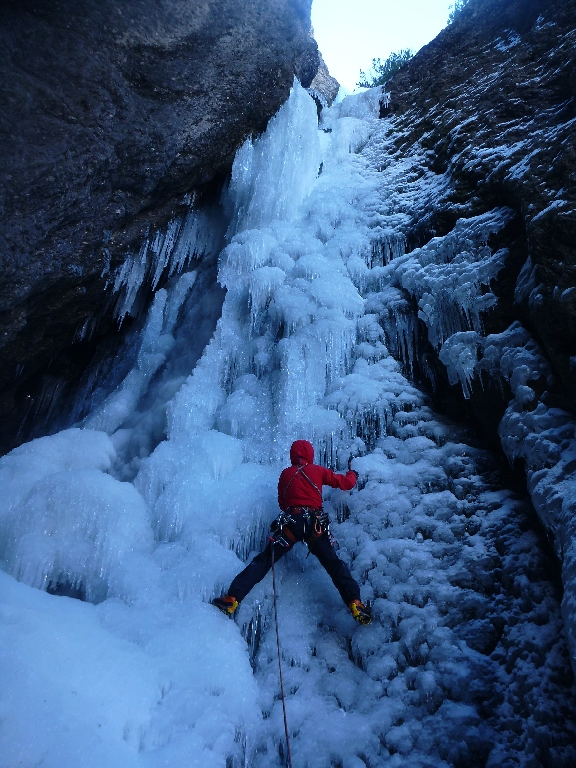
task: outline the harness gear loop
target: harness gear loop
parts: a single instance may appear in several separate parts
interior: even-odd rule
[[[279,543],[287,549],[290,549],[293,544],[296,543],[296,538],[289,529],[288,525],[295,522],[294,518],[287,512],[281,512],[278,516],[272,523],[270,527],[270,531],[272,535],[267,538],[273,543]]]

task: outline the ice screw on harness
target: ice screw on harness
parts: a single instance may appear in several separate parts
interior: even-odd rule
[[[283,529],[291,523],[295,522],[293,517],[287,512],[282,512],[272,523],[270,527],[270,531],[272,535],[268,537],[272,544],[279,543],[288,549],[290,548],[294,541],[290,542],[287,539]]]

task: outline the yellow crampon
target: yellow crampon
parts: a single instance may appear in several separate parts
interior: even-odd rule
[[[361,601],[357,599],[352,601],[349,605],[351,611],[354,619],[359,623],[363,625],[369,625],[372,620],[370,609],[364,605]]]
[[[216,599],[212,600],[212,604],[224,613],[230,616],[232,616],[238,607],[240,603],[232,596],[228,595],[224,595]]]

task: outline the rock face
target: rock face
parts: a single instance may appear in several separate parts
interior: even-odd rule
[[[445,409],[458,417],[474,415],[492,441],[501,445],[510,463],[523,473],[534,507],[562,565],[564,620],[576,670],[576,276],[576,5],[562,0],[470,0],[454,21],[387,84],[391,100],[381,98],[382,140],[376,151],[380,169],[396,179],[389,199],[408,251],[390,264],[398,294],[394,328],[416,328],[417,348],[413,369],[417,378],[428,382]]]
[[[407,235],[415,246],[436,235],[445,235],[459,217],[474,216],[498,206],[508,206],[518,215],[502,244],[511,250],[494,292],[501,297],[496,311],[485,316],[487,331],[501,331],[517,318],[537,337],[562,385],[556,392],[565,405],[576,408],[576,130],[576,6],[563,0],[470,0],[457,19],[390,81],[391,106],[399,136],[397,147],[400,156],[417,144],[429,153],[425,168],[446,177],[445,192],[423,208],[411,210],[413,225]],[[526,278],[518,284],[521,268]]]
[[[75,379],[97,347],[116,332],[104,289],[106,277],[150,228],[163,224],[187,207],[191,193],[207,194],[229,170],[236,149],[252,132],[259,132],[287,97],[295,74],[307,88],[319,68],[317,46],[310,36],[310,0],[137,0],[126,5],[115,0],[58,0],[47,5],[26,0],[7,1],[0,10],[0,29],[3,89],[0,110],[0,161],[2,177],[0,249],[3,284],[0,299],[0,345],[3,361],[0,377],[0,415],[3,425],[2,450],[13,446],[21,420],[46,397],[46,378]],[[77,344],[79,332],[91,318],[95,327],[91,340]]]
[[[310,91],[315,98],[319,97],[320,101],[324,101],[326,105],[330,106],[334,101],[340,89],[340,84],[335,78],[331,76],[329,71],[321,55],[318,71],[311,84]]]

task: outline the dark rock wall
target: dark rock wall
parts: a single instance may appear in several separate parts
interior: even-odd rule
[[[113,343],[116,332],[105,281],[132,245],[186,207],[189,193],[207,194],[229,170],[235,151],[250,133],[261,131],[286,98],[295,74],[307,88],[318,69],[318,50],[310,35],[310,0],[99,0],[56,0],[47,4],[28,0],[5,0],[0,9],[0,59],[1,63],[0,142],[1,193],[0,266],[2,282],[0,293],[0,419],[3,425],[0,450],[6,450],[26,434],[16,437],[24,415],[40,405],[49,377],[73,380],[87,364],[98,344]],[[90,317],[98,319],[91,339],[78,343],[78,332]]]
[[[548,395],[564,408],[576,408],[576,3],[566,0],[470,0],[453,25],[449,26],[390,81],[391,109],[398,134],[397,156],[409,155],[415,146],[428,150],[427,168],[447,179],[444,195],[411,211],[413,225],[406,234],[412,247],[450,231],[458,217],[470,217],[503,205],[512,208],[518,216],[493,245],[511,250],[505,266],[492,288],[499,297],[497,308],[484,316],[487,333],[502,332],[516,318],[538,339],[556,373],[557,387]],[[506,392],[491,392],[478,382],[471,401],[482,421],[490,420],[494,434],[507,401]],[[527,290],[517,290],[521,268],[530,279]],[[491,394],[502,401],[495,411]]]

